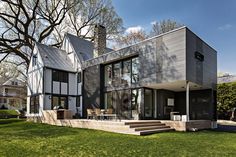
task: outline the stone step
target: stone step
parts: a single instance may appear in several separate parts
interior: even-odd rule
[[[156,120],[142,120],[140,121],[127,121],[123,122],[126,124],[124,125],[137,124],[141,124],[154,123],[162,123],[160,121]]]
[[[174,129],[170,128],[165,128],[161,129],[156,129],[150,130],[140,131],[136,133],[139,135],[147,135],[157,133],[163,132],[174,131]]]
[[[142,131],[147,130],[160,129],[169,128],[171,127],[164,125],[160,125],[162,126],[152,126],[138,127],[134,128],[135,131]]]
[[[142,127],[149,126],[165,126],[165,124],[161,123],[140,123],[142,124],[136,123],[138,124],[129,124],[130,128]]]

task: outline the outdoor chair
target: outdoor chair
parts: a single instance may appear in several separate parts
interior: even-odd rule
[[[95,118],[97,119],[101,117],[101,111],[102,110],[98,109],[93,110],[95,111]]]
[[[89,119],[89,117],[92,117],[93,119],[94,115],[94,111],[91,109],[87,109],[87,119]]]
[[[107,109],[106,112],[106,114],[112,114],[113,113],[113,109]]]

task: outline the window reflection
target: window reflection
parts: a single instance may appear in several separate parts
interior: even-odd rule
[[[132,79],[132,83],[137,83],[139,80],[138,72],[139,66],[139,62],[138,58],[133,58],[132,61],[132,77],[131,75]]]
[[[104,69],[105,87],[112,86],[110,85],[114,85],[116,86],[121,84],[126,86],[130,86],[132,82],[134,84],[138,82],[139,81],[138,72],[139,66],[139,62],[138,57],[136,57],[134,58],[128,59],[118,62],[113,63],[105,66]]]
[[[131,60],[126,60],[128,61],[124,61],[123,64],[123,69],[122,82],[123,84],[128,85],[130,86],[131,82]]]

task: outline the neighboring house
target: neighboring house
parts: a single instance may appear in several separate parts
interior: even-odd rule
[[[87,109],[94,108],[98,108],[105,109],[112,108],[115,113],[124,119],[170,119],[170,112],[176,111],[183,115],[187,115],[187,119],[194,120],[202,119],[216,121],[216,95],[217,73],[217,52],[197,36],[186,27],[182,27],[135,44],[115,51],[106,48],[106,38],[105,28],[101,26],[96,26],[95,43],[84,40],[70,34],[65,35],[61,49],[54,48],[44,45],[36,43],[33,53],[28,71],[28,87],[27,108],[28,116],[41,116],[43,110],[51,110],[60,107],[72,110],[74,113],[79,112],[82,117],[86,117]]]
[[[234,75],[228,75],[230,74],[227,75],[219,76],[217,82],[219,83],[217,84],[225,83],[236,82],[236,76]]]
[[[0,108],[14,109],[18,109],[21,110],[26,109],[26,87],[24,83],[18,79],[16,78],[12,78],[10,79],[1,85],[0,86]]]

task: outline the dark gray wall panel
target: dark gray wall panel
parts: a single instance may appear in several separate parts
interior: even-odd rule
[[[187,57],[187,61],[186,59],[187,65],[187,70],[186,68],[187,74],[187,80],[202,85],[206,87],[215,89],[216,88],[217,78],[217,54],[215,50],[208,45],[193,33],[189,30],[187,28],[187,53],[186,51]],[[202,68],[200,64],[199,66],[199,62],[195,57],[195,52],[197,51],[204,55],[204,60],[202,63]]]

